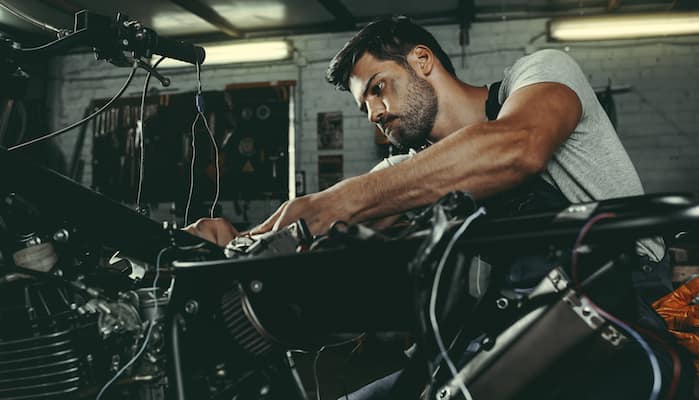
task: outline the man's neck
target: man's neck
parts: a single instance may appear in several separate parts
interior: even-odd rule
[[[480,87],[476,87],[456,80],[438,89],[442,91],[439,96],[438,113],[430,139],[437,142],[459,129],[480,122],[487,120],[485,109],[485,105],[488,95],[488,89],[486,86]]]

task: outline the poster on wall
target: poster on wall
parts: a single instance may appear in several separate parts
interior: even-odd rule
[[[343,176],[343,155],[323,155],[318,157],[318,180],[319,190],[323,190],[342,180]]]
[[[343,145],[343,131],[342,112],[338,111],[334,112],[317,113],[318,150],[335,149],[342,149]]]

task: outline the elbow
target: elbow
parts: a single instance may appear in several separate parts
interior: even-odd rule
[[[521,155],[516,163],[517,167],[516,166],[517,171],[524,177],[527,178],[531,176],[537,175],[545,171],[548,163],[548,159],[539,155],[534,152],[527,152]]]

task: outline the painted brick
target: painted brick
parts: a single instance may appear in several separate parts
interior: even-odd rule
[[[475,85],[480,85],[502,79],[502,69],[526,53],[543,48],[568,48],[569,53],[579,62],[594,87],[605,87],[610,78],[613,86],[630,85],[633,92],[615,96],[620,138],[627,147],[647,191],[686,191],[699,193],[699,165],[694,161],[699,150],[697,111],[699,106],[699,46],[686,44],[696,38],[664,39],[657,42],[646,40],[569,44],[547,43],[543,37],[530,41],[545,30],[545,19],[473,23],[470,33],[470,44],[463,50],[458,42],[459,26],[442,26],[428,27],[452,57],[458,76]],[[289,37],[306,63],[299,66],[291,62],[256,66],[204,68],[202,75],[204,88],[212,90],[219,89],[230,83],[288,79],[299,80],[298,103],[301,107],[296,124],[298,167],[306,172],[307,191],[317,191],[317,156],[326,153],[317,150],[317,112],[342,111],[344,119],[345,148],[330,154],[344,154],[345,177],[358,175],[380,161],[374,143],[373,128],[358,111],[349,93],[337,92],[325,82],[325,71],[330,58],[352,35],[344,33]],[[96,60],[90,55],[72,54],[51,61],[51,77],[47,105],[52,113],[49,120],[54,129],[81,118],[85,108],[93,98],[109,98],[122,84],[128,71]],[[168,74],[176,91],[191,91],[196,84],[193,70],[170,70]],[[278,206],[269,202],[253,202],[249,213],[252,219],[261,220]],[[64,134],[59,141],[67,156],[71,158],[77,131]],[[87,163],[84,183],[90,184],[90,134],[83,150]],[[127,93],[137,93],[145,75],[139,72]],[[224,205],[226,216],[239,221],[231,207]],[[679,135],[668,119],[681,128],[684,134]]]

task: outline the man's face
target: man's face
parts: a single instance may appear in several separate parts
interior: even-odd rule
[[[402,65],[394,61],[383,61],[366,52],[357,62],[350,76],[349,88],[361,111],[367,114],[369,120],[377,125],[392,143],[402,147],[413,148],[419,148],[425,144],[433,128],[438,108],[435,90],[429,82],[418,76],[411,67]]]

